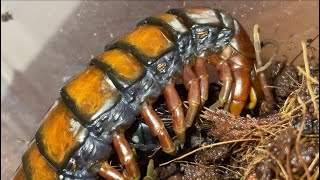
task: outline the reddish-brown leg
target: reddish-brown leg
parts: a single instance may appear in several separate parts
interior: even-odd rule
[[[109,165],[107,162],[104,162],[101,167],[98,173],[100,173],[98,174],[104,178],[104,179],[111,180],[125,180],[124,176],[117,170]]]
[[[148,106],[146,102],[143,105],[141,113],[142,116],[150,128],[153,135],[157,137],[162,148],[164,152],[171,155],[175,155],[177,151],[175,146],[162,121],[158,116],[151,106],[149,104]]]
[[[191,126],[196,115],[200,104],[200,91],[199,82],[197,78],[190,65],[188,64],[187,63],[184,67],[183,72],[183,80],[185,88],[188,90],[188,110],[186,116],[186,128],[191,127]]]
[[[224,110],[229,111],[231,102],[232,102],[233,94],[233,92],[235,88],[234,89],[235,84],[233,83],[231,92],[230,93],[229,97],[227,101],[224,106]]]
[[[200,92],[200,107],[202,107],[208,98],[209,85],[209,81],[208,77],[209,77],[208,71],[206,65],[206,59],[199,57],[198,57],[195,63],[194,68],[196,74],[199,80]]]
[[[116,151],[118,155],[120,162],[125,168],[124,176],[128,179],[132,179],[137,180],[135,179],[140,179],[140,171],[135,159],[132,151],[129,144],[125,138],[124,134],[116,131],[116,132],[113,133],[113,144]]]
[[[208,59],[209,63],[219,71],[220,79],[222,83],[222,87],[219,96],[219,100],[211,106],[210,105],[210,109],[216,109],[220,107],[223,107],[227,101],[230,95],[232,88],[233,76],[232,78],[231,70],[229,64],[217,55],[214,53],[212,53],[209,57]]]
[[[240,65],[239,61],[240,62],[244,62],[248,60],[246,58],[241,55],[236,55],[232,57],[231,57],[227,64],[229,64],[231,69],[234,76],[234,87],[233,91],[232,100],[230,104],[230,112],[235,115],[240,115],[240,114],[246,103],[250,92],[251,88],[250,69],[244,66]]]
[[[175,88],[173,83],[171,82],[169,82],[166,86],[163,93],[165,98],[168,109],[171,114],[172,112],[173,120],[173,129],[179,141],[180,145],[184,146],[183,145],[185,141],[185,136],[186,126],[184,114],[181,100],[178,93]]]

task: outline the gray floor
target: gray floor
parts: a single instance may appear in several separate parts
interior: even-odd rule
[[[22,154],[26,147],[27,142],[31,140],[40,124],[42,118],[47,110],[58,96],[59,89],[67,79],[81,71],[87,64],[92,56],[97,55],[102,52],[104,45],[119,36],[133,29],[136,23],[148,16],[164,12],[171,8],[187,6],[208,6],[227,10],[242,23],[246,30],[251,34],[254,23],[260,24],[262,39],[275,39],[279,41],[281,46],[278,59],[292,59],[301,49],[300,41],[315,37],[319,32],[318,15],[319,1],[290,2],[270,1],[272,2],[249,1],[245,2],[229,1],[222,2],[218,1],[197,1],[191,2],[185,1],[108,1],[104,2],[100,1],[95,2],[63,1],[52,2],[48,1],[20,1],[1,1],[1,13],[8,11],[12,12],[13,20],[6,22],[1,22],[1,158],[1,178],[6,179],[10,178],[20,163]]]

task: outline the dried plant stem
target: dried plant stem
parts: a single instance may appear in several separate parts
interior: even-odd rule
[[[317,154],[313,161],[310,165],[308,169],[310,171],[311,171],[318,161],[319,159],[319,153],[317,153]]]
[[[319,176],[319,168],[317,168],[315,173],[313,174],[312,179],[313,180],[317,180]]]
[[[261,73],[257,73],[261,84],[263,93],[265,96],[265,101],[263,104],[263,110],[267,112],[268,111],[270,111],[274,109],[275,103],[271,89],[266,87],[269,83],[267,81],[265,74],[260,72]],[[254,41],[254,45],[256,57],[256,61],[257,69],[261,68],[263,65],[261,57],[261,44],[259,32],[259,25],[255,23],[253,31]]]
[[[306,75],[308,74],[300,67],[298,66],[296,67],[301,74],[302,74],[313,83],[315,84],[319,84],[319,81],[311,76]]]
[[[303,52],[303,57],[305,65],[306,75],[307,73],[306,80],[308,89],[314,106],[314,112],[317,118],[318,120],[319,118],[319,113],[318,104],[317,106],[315,95],[312,89],[311,82],[308,77],[312,76],[310,74],[310,72],[309,65],[307,57],[306,43],[303,41],[300,43],[302,44]]]
[[[186,161],[175,161],[176,163],[180,163],[182,167],[183,166],[186,166],[183,164],[190,165],[188,164],[199,166],[206,168],[213,168],[211,166],[207,166],[199,163]]]
[[[301,85],[287,72],[284,73],[298,86],[294,86],[296,87],[299,87]]]
[[[241,178],[242,176],[242,174],[238,171],[233,170],[229,168],[222,166],[217,166],[221,168],[229,171],[240,176]]]
[[[265,65],[256,69],[256,73],[259,73],[264,71],[268,68],[269,68],[272,63],[277,55],[279,50],[279,45],[277,41],[269,39],[270,40],[264,40],[261,42],[262,46],[263,47],[267,45],[273,45],[274,47],[273,53],[272,55]]]
[[[289,112],[284,114],[284,116],[289,115],[290,115],[297,110],[301,109],[302,106],[300,104],[299,106],[295,108]],[[309,100],[304,103],[307,104],[308,104],[312,102],[312,99],[309,99]],[[319,95],[318,95],[314,97],[316,98],[315,99],[319,98]]]
[[[288,114],[288,113],[293,106],[295,102],[295,98],[291,98],[291,96],[295,96],[296,92],[293,92],[293,93],[289,95],[289,96],[286,100],[282,108],[280,109],[283,109],[279,112],[282,112],[284,114]]]
[[[319,159],[319,154],[318,152],[316,156],[308,168],[309,171],[311,171],[318,161]],[[306,174],[305,172],[301,178],[302,180],[306,175]],[[316,171],[312,177],[313,180],[314,178],[314,177],[317,172]]]
[[[301,104],[302,108],[303,118],[301,124],[296,140],[295,144],[295,148],[297,153],[297,155],[304,169],[308,180],[311,180],[311,176],[310,174],[307,166],[301,155],[300,146],[300,141],[302,133],[303,130],[306,122],[306,104],[302,101],[300,97],[298,95],[297,99],[300,104]]]

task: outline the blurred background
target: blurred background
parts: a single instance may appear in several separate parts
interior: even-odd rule
[[[301,40],[311,39],[319,35],[319,1],[178,1],[1,1],[1,13],[2,17],[1,28],[1,179],[9,179],[21,162],[21,157],[26,148],[28,143],[34,136],[47,110],[59,95],[59,90],[66,80],[78,73],[85,68],[91,58],[102,52],[105,44],[133,29],[137,23],[147,17],[164,12],[171,8],[177,8],[195,6],[208,6],[214,8],[223,9],[227,11],[240,21],[251,37],[254,24],[259,24],[261,31],[261,39],[273,39],[279,41],[280,49],[277,59],[291,61],[301,50]],[[298,57],[297,63],[302,58]],[[317,39],[315,43],[319,44]]]

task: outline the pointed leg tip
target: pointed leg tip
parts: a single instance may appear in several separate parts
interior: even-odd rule
[[[223,103],[220,101],[218,101],[216,102],[209,107],[210,110],[215,110],[221,107],[223,107]]]

